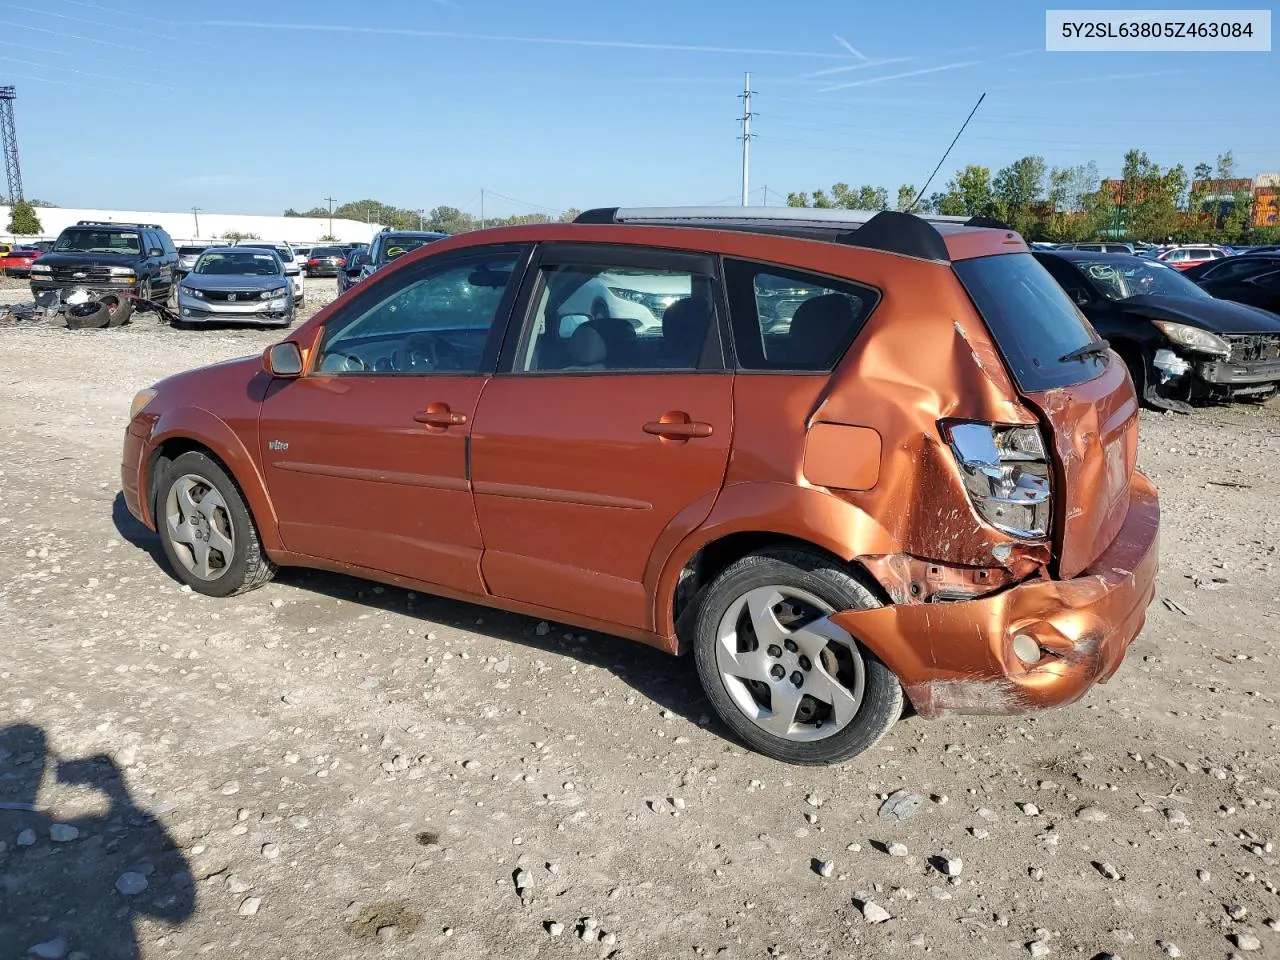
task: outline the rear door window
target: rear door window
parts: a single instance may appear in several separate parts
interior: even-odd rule
[[[855,283],[770,264],[727,258],[723,262],[738,369],[754,371],[830,372],[849,348],[879,300],[878,290]]]
[[[1031,393],[1094,379],[1103,367],[1097,355],[1067,361],[1062,358],[1095,340],[1097,336],[1061,286],[1030,253],[998,255],[956,262],[953,268],[984,319],[1022,391]]]

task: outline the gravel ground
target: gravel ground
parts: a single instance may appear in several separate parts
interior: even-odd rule
[[[1141,462],[1160,484],[1165,512],[1160,588],[1146,627],[1117,676],[1077,705],[1041,716],[904,721],[873,751],[834,769],[789,768],[742,750],[710,716],[690,663],[618,640],[336,576],[287,570],[267,588],[227,602],[185,592],[156,560],[159,542],[129,517],[118,495],[121,434],[132,392],[179,368],[262,351],[279,333],[238,329],[178,332],[143,318],[121,330],[72,332],[37,326],[0,327],[0,808],[0,957],[609,957],[1181,957],[1280,956],[1280,816],[1276,646],[1280,404],[1210,408],[1190,417],[1143,413]],[[879,816],[883,798],[899,789],[918,796],[893,805],[906,819]]]

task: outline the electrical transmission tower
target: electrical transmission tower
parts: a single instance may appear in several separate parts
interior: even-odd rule
[[[24,199],[19,160],[18,147],[13,110],[13,101],[17,98],[14,86],[0,86],[0,140],[3,150],[9,202],[15,204]]]
[[[751,118],[756,115],[751,111],[751,100],[752,92],[750,84],[750,72],[744,74],[744,93],[738,96],[743,102],[743,114],[739,121],[743,124],[743,132],[741,138],[743,146],[742,165],[742,187],[741,206],[747,206],[749,202],[749,162],[751,134],[750,129]]]

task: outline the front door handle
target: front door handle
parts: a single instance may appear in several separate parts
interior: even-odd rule
[[[447,404],[439,403],[433,403],[424,410],[414,414],[414,421],[434,427],[445,427],[463,425],[467,423],[468,418],[465,413],[450,410]]]
[[[713,434],[712,424],[693,420],[685,413],[676,411],[667,413],[657,420],[645,423],[643,428],[646,433],[670,440],[686,441],[693,438],[706,438]]]

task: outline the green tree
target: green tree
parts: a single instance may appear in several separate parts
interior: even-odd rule
[[[558,219],[563,223],[572,223],[582,212],[579,208],[571,207],[561,213]]]
[[[1254,200],[1250,190],[1240,190],[1235,192],[1222,220],[1220,227],[1221,239],[1227,243],[1239,243],[1244,241],[1252,226]]]
[[[917,192],[916,188],[912,185],[908,184],[903,184],[898,188],[895,209],[902,212],[907,212],[912,208]]]
[[[1047,165],[1041,156],[1027,156],[998,171],[992,183],[993,205],[998,216],[1024,235],[1033,235],[1040,225],[1033,206],[1044,198]]]
[[[1048,199],[1055,211],[1074,212],[1084,212],[1087,198],[1098,191],[1100,180],[1097,164],[1091,161],[1089,163],[1066,168],[1055,168],[1050,171],[1048,179]]]
[[[43,229],[39,219],[32,205],[25,201],[19,201],[11,207],[10,221],[7,227],[8,232],[14,235],[37,235],[42,233]]]
[[[970,165],[957,172],[955,178],[946,185],[945,191],[937,206],[937,212],[944,215],[959,216],[990,216],[995,212],[993,192],[989,167]]]
[[[1179,209],[1186,191],[1188,180],[1184,166],[1180,165],[1170,168],[1162,168],[1150,159],[1144,151],[1133,149],[1124,155],[1121,200],[1128,238],[1137,240],[1160,241],[1172,236],[1181,229],[1182,223]]]
[[[1193,174],[1193,179],[1198,180],[1206,180],[1212,178],[1213,174],[1213,168],[1209,163],[1201,162],[1194,167]]]
[[[868,184],[853,188],[844,182],[833,184],[829,194],[823,190],[814,190],[812,195],[802,192],[789,193],[787,199],[788,206],[795,207],[836,208],[879,211],[889,209],[888,190]]]
[[[1216,168],[1217,178],[1222,180],[1233,179],[1237,178],[1236,165],[1232,152],[1228,150],[1224,153],[1219,155],[1216,160]]]
[[[255,240],[262,239],[255,233],[232,230],[224,232],[221,239],[229,241],[233,243],[246,240]]]

